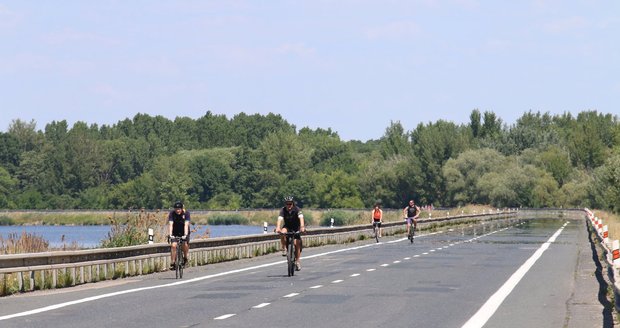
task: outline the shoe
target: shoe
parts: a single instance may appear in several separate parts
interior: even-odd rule
[[[185,257],[183,257],[183,267],[185,268],[188,262],[188,259]]]
[[[172,262],[170,265],[170,270],[175,270],[175,262]]]
[[[300,271],[301,269],[301,265],[299,261],[296,261],[295,263],[296,271]]]
[[[288,255],[286,254],[286,250],[284,249],[281,250],[281,255],[284,256]]]

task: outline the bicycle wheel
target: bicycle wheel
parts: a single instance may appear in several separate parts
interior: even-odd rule
[[[375,237],[377,244],[379,241],[378,232],[379,228],[375,225],[373,228]]]
[[[176,258],[175,267],[176,279],[182,278],[182,250],[178,242],[177,244]]]
[[[287,247],[287,253],[288,271],[288,275],[289,277],[294,275],[295,267],[295,257],[294,240],[292,237],[288,237],[291,238],[288,240]]]
[[[415,226],[412,225],[410,231],[411,229],[411,237],[410,239],[411,243],[414,243],[415,230],[416,230]]]

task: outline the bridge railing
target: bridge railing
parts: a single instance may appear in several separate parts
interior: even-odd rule
[[[170,262],[170,246],[166,243],[151,244],[116,248],[79,250],[7,255],[0,255],[0,296],[21,292],[59,288],[137,275],[141,275],[168,270]],[[276,252],[280,249],[279,237],[273,233],[253,235],[199,239],[190,241],[190,256],[188,265],[197,266],[258,256]],[[369,225],[310,229],[304,236],[304,248],[331,244],[347,243],[370,238],[373,228]],[[421,219],[417,222],[420,230],[430,230],[445,226],[454,226],[486,221],[516,218],[519,212],[515,210],[508,210],[479,214],[451,216]],[[391,222],[382,224],[384,235],[393,235],[405,233],[404,222]]]

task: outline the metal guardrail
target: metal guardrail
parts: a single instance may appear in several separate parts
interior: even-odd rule
[[[170,246],[166,243],[103,249],[96,249],[9,255],[0,255],[0,295],[43,289],[59,288],[86,283],[119,278],[127,276],[140,275],[167,270],[170,262]],[[261,234],[244,236],[211,238],[190,241],[190,265],[195,266],[263,255],[279,251],[279,236],[272,234]],[[318,228],[307,231],[304,237],[304,245],[310,247],[338,243],[346,243],[370,237],[372,229],[370,224],[344,227]],[[489,213],[440,217],[436,218],[420,219],[418,225],[420,230],[430,229],[449,224],[461,224],[518,217],[516,211],[499,211]],[[389,222],[382,225],[385,235],[404,233],[404,222]]]

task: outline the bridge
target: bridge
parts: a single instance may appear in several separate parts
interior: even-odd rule
[[[267,240],[259,241],[231,242],[196,248],[192,257],[201,257],[200,253],[212,248],[229,249],[222,254],[235,254],[229,247],[245,248],[248,256],[233,255],[237,260],[191,266],[182,280],[176,280],[173,273],[164,271],[93,283],[81,283],[69,288],[36,291],[0,298],[0,327],[7,327],[268,327],[339,327],[345,325],[368,327],[612,327],[611,307],[599,298],[601,283],[595,274],[597,253],[590,240],[583,211],[520,211],[517,215],[505,213],[463,218],[452,218],[428,222],[412,245],[402,234],[402,225],[388,226],[388,234],[377,243],[368,238],[351,238],[367,232],[367,227],[351,227],[346,231],[324,231],[304,237],[309,240],[328,235],[346,239],[347,243],[323,241],[321,246],[305,248],[302,257],[302,269],[293,277],[287,277],[285,261],[277,252],[256,253],[263,243],[278,243],[271,236],[255,236]],[[35,261],[30,266],[12,257],[13,267],[1,267],[6,276],[10,270],[21,272],[21,288],[25,289],[30,276],[41,266],[64,266],[77,274],[86,263],[71,259],[70,254],[63,254],[65,263],[42,264]],[[126,262],[146,256],[158,262],[159,252],[148,254],[116,254]],[[117,260],[109,259],[85,259],[91,262]]]

